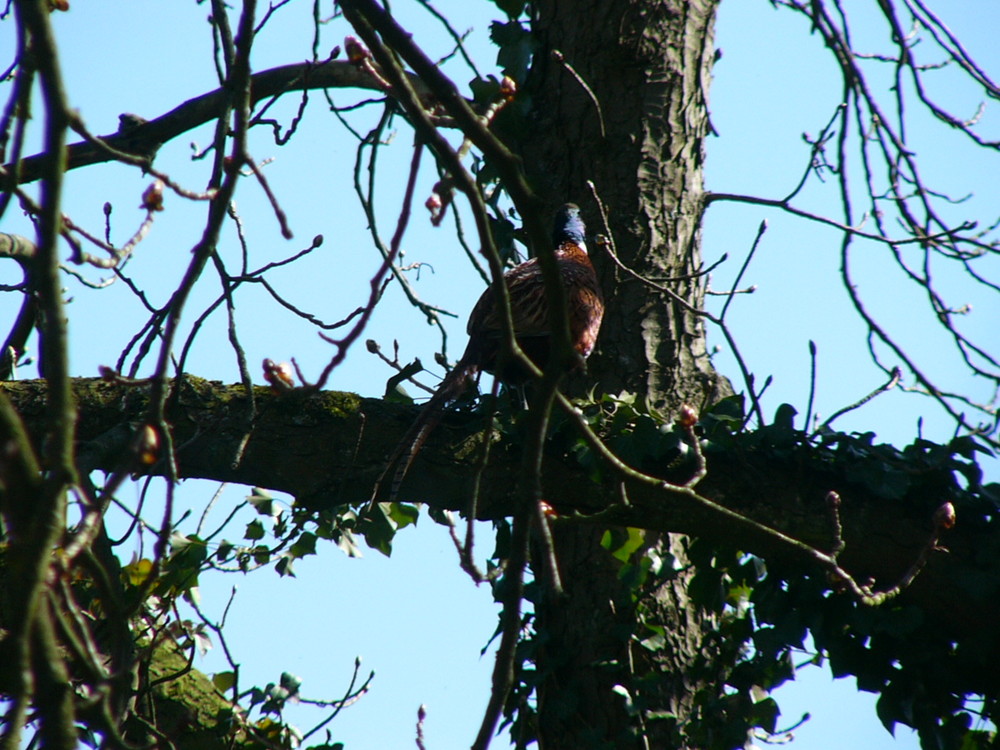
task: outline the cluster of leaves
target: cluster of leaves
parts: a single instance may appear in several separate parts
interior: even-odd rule
[[[968,645],[955,644],[928,623],[919,608],[894,601],[879,607],[867,607],[846,596],[832,595],[824,581],[787,570],[773,570],[755,589],[751,599],[756,623],[753,641],[755,663],[766,663],[805,646],[806,635],[810,635],[817,651],[813,661],[820,663],[826,659],[834,677],[854,676],[859,689],[880,694],[877,706],[878,716],[891,733],[898,722],[918,729],[923,748],[963,748],[988,747],[994,733],[972,728],[973,718],[966,706],[968,688],[961,685],[962,663],[971,656]]]
[[[243,541],[237,542],[175,531],[159,564],[146,557],[136,558],[121,569],[126,602],[138,612],[139,638],[147,671],[158,670],[154,684],[169,686],[194,675],[205,681],[192,667],[195,653],[206,653],[213,645],[213,637],[223,638],[224,622],[214,623],[201,614],[198,584],[200,576],[210,569],[244,573],[272,565],[280,576],[294,576],[294,562],[315,552],[319,539],[331,541],[351,557],[362,554],[356,538],[363,538],[370,547],[388,555],[395,531],[415,522],[418,514],[415,507],[399,503],[376,505],[371,512],[363,515],[347,507],[316,513],[294,506],[289,508],[265,490],[255,487],[246,500],[258,516],[246,523]],[[306,736],[283,716],[286,707],[302,700],[300,679],[285,671],[277,682],[241,688],[238,666],[215,673],[208,684],[178,688],[188,694],[211,693],[209,715],[202,723],[230,736],[238,747],[295,748],[329,721],[329,717]],[[368,682],[355,689],[353,680],[346,696],[338,701],[307,700],[311,704],[329,707],[334,715],[366,691]],[[184,618],[179,604],[182,600],[192,606],[201,620]],[[95,614],[101,612],[101,601],[84,599]],[[326,743],[313,748],[342,748],[328,734]],[[355,664],[355,680],[361,664]],[[231,695],[231,701],[224,700],[221,695]]]
[[[243,544],[222,539],[213,555],[214,563],[232,570],[233,563],[242,572],[272,564],[280,576],[294,576],[294,564],[297,560],[316,553],[317,541],[324,540],[332,542],[350,557],[360,557],[359,536],[370,547],[387,556],[391,554],[393,539],[397,531],[417,522],[419,511],[414,505],[398,502],[376,503],[364,511],[344,505],[317,512],[296,504],[286,510],[267,490],[256,487],[247,499],[259,516],[246,524]]]
[[[827,663],[835,676],[854,676],[860,689],[879,693],[878,714],[890,731],[897,722],[918,728],[926,747],[984,747],[993,735],[975,727],[960,678],[963,663],[977,655],[941,636],[926,620],[919,609],[898,599],[875,609],[833,589],[823,574],[767,563],[737,549],[698,539],[690,540],[679,560],[654,543],[654,536],[644,529],[611,527],[604,533],[603,546],[619,565],[618,578],[631,593],[634,610],[630,647],[652,659],[672,647],[667,627],[648,606],[650,592],[685,571],[690,600],[719,622],[700,668],[718,679],[699,679],[697,664],[691,666],[693,683],[706,686],[693,697],[694,709],[684,722],[653,706],[659,677],[653,669],[636,684],[621,688],[627,708],[641,722],[674,722],[677,743],[709,748],[733,747],[750,732],[777,733],[780,709],[769,692],[795,675],[793,656],[815,649],[805,663]],[[809,462],[810,473],[843,475],[875,496],[901,501],[931,490],[936,502],[946,498],[960,507],[963,525],[994,523],[1000,504],[1000,486],[984,484],[975,457],[985,450],[973,437],[959,437],[942,446],[922,439],[903,449],[877,444],[872,434],[850,435],[825,430],[811,435],[795,429],[793,408],[781,406],[771,424],[749,431],[741,398],[719,402],[698,424],[700,448],[710,459],[714,454],[753,453],[774,461]],[[395,532],[416,523],[420,509],[405,503],[377,503],[363,512],[346,506],[320,511],[284,506],[263,490],[255,489],[247,499],[258,515],[246,524],[243,542],[220,541],[213,552],[207,539],[176,533],[158,571],[149,560],[135,560],[123,570],[129,591],[150,595],[149,601],[172,602],[180,597],[197,602],[198,575],[210,566],[244,571],[272,564],[280,575],[294,575],[293,562],[315,552],[318,539],[330,540],[350,556],[360,555],[359,540],[389,556]],[[697,459],[682,428],[650,411],[640,398],[624,394],[577,402],[589,422],[618,456],[637,468],[683,482]],[[542,680],[535,657],[548,636],[539,630],[533,607],[547,594],[541,582],[527,582],[515,678],[504,716],[513,737],[531,740],[536,722],[533,698]],[[281,708],[298,693],[287,689],[288,675],[279,683],[240,692],[239,700],[260,711],[268,729],[294,742],[294,729],[281,722]],[[549,450],[574,457],[597,482],[607,470],[570,425],[556,419]],[[520,421],[504,410],[505,400],[482,398],[478,411],[493,413],[495,429],[515,443]],[[496,522],[496,546],[489,564],[491,574],[510,554],[511,529],[507,519]],[[191,648],[204,648],[209,637],[201,623],[171,629]],[[216,674],[216,688],[236,691],[229,672]],[[497,601],[505,600],[505,577],[492,578]],[[993,715],[989,702],[978,713]]]
[[[994,733],[973,726],[973,713],[988,719],[995,716],[992,698],[972,712],[969,707],[977,686],[962,678],[969,664],[980,658],[976,643],[955,643],[902,596],[875,608],[835,589],[825,575],[798,565],[771,564],[731,547],[696,538],[686,548],[690,599],[720,622],[714,647],[723,660],[713,659],[711,669],[730,663],[722,697],[710,690],[694,698],[697,709],[678,735],[698,747],[732,747],[752,729],[775,734],[780,711],[769,692],[794,675],[793,654],[811,653],[805,664],[827,662],[835,677],[853,676],[861,690],[879,693],[878,715],[890,733],[898,722],[918,729],[924,748],[985,748]],[[752,454],[764,460],[805,467],[810,475],[846,477],[871,497],[905,503],[927,516],[945,499],[958,507],[963,527],[990,526],[1000,517],[1000,484],[984,484],[976,455],[991,452],[972,436],[959,436],[942,445],[921,438],[903,449],[875,443],[873,434],[845,434],[826,429],[810,435],[794,427],[795,410],[786,404],[779,408],[772,423],[749,431],[742,397],[732,397],[717,404],[698,424],[701,448],[712,462],[712,455]],[[640,399],[624,394],[580,403],[581,408],[617,455],[634,467],[668,478],[689,474],[691,451],[680,428],[649,412]],[[664,579],[676,575],[680,563],[646,542],[647,531],[631,529],[608,529],[603,544],[621,565],[619,579],[632,589],[637,604]],[[631,639],[640,648],[651,651],[668,647],[662,623],[639,605]],[[605,469],[584,441],[571,439],[565,432],[568,449],[597,482]],[[642,694],[628,696],[640,711]],[[671,718],[647,715],[645,720]]]
[[[147,707],[154,704],[161,732],[176,725],[184,727],[188,741],[197,745],[203,732],[206,738],[227,737],[234,748],[298,747],[300,734],[280,717],[284,702],[274,697],[274,686],[254,687],[236,696],[236,672],[221,672],[210,681],[193,667],[196,654],[205,654],[214,646],[213,637],[222,637],[221,627],[200,616],[199,576],[210,566],[209,544],[196,534],[174,533],[159,563],[146,557],[136,557],[120,569],[122,602],[131,614],[130,628],[140,684],[135,715],[126,724],[126,736],[131,740],[145,736],[149,729]],[[104,601],[98,588],[87,577],[79,577],[74,585],[78,607],[86,619],[105,624],[94,630],[101,644],[115,637],[114,617],[119,613],[118,605]],[[92,726],[82,725],[80,740],[93,748],[106,744]],[[199,618],[184,617],[182,600],[192,606]],[[235,694],[232,702],[222,696],[231,688]],[[249,717],[255,708],[261,717],[254,721]],[[245,699],[250,703],[245,709],[239,704]],[[289,679],[283,675],[282,686]]]
[[[827,661],[835,677],[853,676],[861,690],[879,693],[878,716],[891,733],[898,722],[918,729],[923,747],[946,748],[986,747],[994,733],[973,728],[967,701],[975,686],[962,682],[965,665],[978,659],[976,644],[958,644],[929,622],[920,609],[897,598],[877,607],[866,606],[854,598],[831,590],[829,580],[798,567],[771,565],[749,593],[753,627],[747,666],[766,674],[806,647],[809,636],[816,650],[813,662]],[[971,527],[995,524],[1000,516],[1000,484],[984,484],[975,456],[991,452],[972,436],[958,436],[942,446],[922,438],[902,449],[874,442],[874,433],[848,435],[826,429],[811,435],[793,428],[794,408],[781,406],[773,423],[751,432],[740,429],[745,419],[738,399],[732,399],[709,414],[704,421],[710,450],[760,450],[776,460],[808,459],[816,473],[847,477],[875,497],[904,502],[926,512],[945,499],[957,506],[963,526]],[[980,712],[984,716],[995,715],[987,703]]]
[[[929,625],[918,608],[895,600],[879,608],[865,607],[847,594],[835,592],[823,574],[764,562],[737,549],[697,539],[688,542],[683,561],[670,556],[644,529],[609,527],[602,543],[619,566],[618,578],[631,593],[634,610],[630,647],[652,660],[672,647],[667,627],[648,606],[650,592],[685,571],[691,602],[715,617],[719,627],[705,645],[704,678],[692,664],[693,683],[706,686],[693,696],[694,708],[684,722],[654,706],[659,676],[653,669],[636,684],[621,688],[627,708],[641,722],[673,722],[678,743],[709,748],[733,747],[750,732],[777,733],[780,710],[769,692],[794,675],[793,655],[816,649],[806,663],[827,663],[835,676],[854,676],[860,689],[879,692],[878,714],[890,731],[897,722],[917,727],[927,747],[979,747],[991,739],[990,733],[974,728],[966,702],[969,691],[957,681],[970,649],[958,648]],[[976,455],[986,450],[972,437],[959,437],[942,446],[922,439],[903,449],[877,444],[872,434],[850,435],[825,430],[811,435],[795,429],[793,408],[781,406],[771,424],[748,431],[742,399],[731,397],[704,415],[697,427],[702,451],[711,458],[714,454],[753,453],[774,461],[809,462],[810,473],[844,475],[873,495],[898,501],[923,492],[954,502],[961,510],[963,524],[990,524],[997,514],[1000,487],[982,483]],[[171,602],[180,597],[197,602],[198,575],[210,566],[242,571],[273,564],[279,575],[294,575],[294,561],[315,553],[318,539],[330,540],[350,556],[360,555],[359,540],[389,556],[395,532],[416,523],[420,509],[405,503],[377,503],[363,512],[345,505],[319,512],[280,503],[263,490],[255,489],[247,499],[258,515],[246,524],[243,542],[220,541],[214,550],[200,536],[176,534],[153,582],[151,561],[138,559],[123,570],[130,590],[151,595],[150,601]],[[578,402],[582,411],[615,454],[637,468],[683,482],[697,459],[684,430],[649,410],[640,398],[623,394]],[[528,741],[536,723],[533,698],[542,680],[535,657],[549,636],[539,630],[533,609],[547,592],[539,581],[527,582],[515,678],[505,714],[512,736]],[[281,708],[297,693],[284,688],[290,677],[277,684],[240,691],[239,700],[260,711],[269,728],[294,742],[294,730],[281,722]],[[607,470],[570,425],[557,419],[549,450],[574,457],[597,482]],[[520,419],[505,409],[508,400],[484,397],[477,411],[493,413],[495,429],[516,445]],[[490,573],[510,555],[510,522],[501,519],[496,525],[496,547],[489,563]],[[171,630],[191,648],[205,648],[209,638],[202,624],[188,622]],[[216,688],[229,690],[231,673],[216,674]],[[505,578],[493,578],[495,597],[504,600]],[[985,704],[979,713],[991,715],[992,707]]]
[[[890,731],[897,722],[916,727],[928,747],[979,747],[993,735],[973,727],[967,700],[970,691],[958,681],[970,653],[936,632],[918,608],[898,598],[875,609],[833,589],[824,575],[797,567],[772,564],[734,548],[696,539],[689,542],[682,562],[654,544],[644,529],[609,527],[602,544],[619,564],[619,579],[631,592],[635,610],[630,643],[651,658],[672,646],[665,625],[647,605],[649,592],[686,570],[690,600],[720,623],[706,647],[703,669],[722,673],[723,692],[716,689],[719,681],[693,679],[707,687],[693,697],[695,708],[683,725],[675,717],[660,713],[644,696],[656,694],[655,669],[622,697],[640,721],[675,721],[678,742],[709,748],[731,747],[752,732],[776,734],[781,710],[769,693],[795,674],[794,654],[812,653],[804,663],[828,663],[835,677],[854,676],[860,689],[879,693],[878,714]],[[971,437],[958,437],[943,445],[920,439],[904,449],[876,443],[872,434],[852,435],[825,430],[810,435],[794,428],[795,409],[782,405],[770,424],[749,431],[742,398],[722,400],[699,423],[700,448],[706,455],[744,453],[779,462],[808,462],[809,473],[846,477],[875,497],[929,503],[948,499],[960,508],[963,525],[992,523],[1000,506],[1000,487],[984,483],[975,456],[988,450]],[[359,555],[358,540],[389,556],[394,533],[417,522],[419,508],[403,503],[377,503],[364,512],[345,506],[318,512],[295,507],[286,512],[265,492],[257,489],[248,499],[260,516],[246,524],[245,544],[222,543],[213,556],[217,563],[236,562],[241,570],[272,563],[280,575],[291,575],[294,560],[314,552],[318,538],[332,541],[350,555]],[[578,402],[583,412],[614,453],[634,467],[678,481],[690,476],[696,458],[683,429],[650,411],[639,397],[623,394]],[[539,631],[533,608],[546,594],[542,583],[532,580],[526,585],[515,679],[505,715],[513,737],[532,738],[535,724],[533,697],[544,676],[538,673],[535,657],[548,635]],[[557,419],[549,450],[573,456],[597,482],[607,470],[569,424]],[[164,568],[164,584],[181,591],[180,581],[197,582],[196,569],[205,560],[204,543],[190,538]],[[505,399],[482,398],[478,412],[495,412],[494,429],[516,443],[520,420],[504,411]],[[490,561],[490,572],[509,556],[510,522],[501,519],[496,525],[496,547]],[[495,598],[505,600],[503,576],[493,579]],[[264,689],[258,702],[264,707],[273,702]],[[990,704],[979,712],[991,716]]]

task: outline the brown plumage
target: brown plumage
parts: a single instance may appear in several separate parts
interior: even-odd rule
[[[445,408],[462,394],[471,379],[484,371],[511,385],[519,385],[530,379],[528,369],[513,362],[504,362],[502,368],[503,331],[500,312],[497,307],[495,290],[492,285],[481,296],[471,311],[467,325],[469,340],[465,352],[428,402],[389,462],[390,468],[405,451],[405,459],[398,465],[391,494],[393,499],[409,467],[426,438],[440,420]],[[571,344],[583,360],[593,353],[604,310],[603,297],[585,245],[585,229],[577,205],[565,204],[556,214],[553,233],[557,265],[566,292]],[[537,259],[533,258],[512,268],[503,277],[508,290],[514,332],[518,345],[529,359],[541,369],[548,364],[551,340],[548,303],[542,271]]]

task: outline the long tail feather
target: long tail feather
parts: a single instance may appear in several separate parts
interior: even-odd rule
[[[477,364],[460,361],[445,377],[435,393],[425,405],[394,450],[387,463],[386,467],[375,483],[370,501],[373,505],[377,500],[382,485],[386,477],[395,465],[395,470],[390,488],[389,501],[393,502],[398,496],[401,485],[409,469],[426,440],[442,419],[449,404],[459,397],[465,389],[467,382],[477,374],[479,369]]]

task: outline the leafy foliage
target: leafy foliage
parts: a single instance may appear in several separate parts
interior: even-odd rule
[[[823,574],[794,565],[771,563],[707,541],[693,539],[687,547],[687,563],[695,570],[687,589],[694,604],[719,616],[718,638],[733,659],[723,698],[703,697],[697,717],[678,730],[688,742],[700,747],[729,748],[749,731],[776,732],[779,707],[767,693],[795,676],[794,655],[816,649],[804,664],[827,662],[835,677],[854,677],[860,690],[879,693],[878,714],[890,732],[898,722],[918,729],[924,748],[982,747],[994,734],[974,726],[972,716],[993,717],[990,700],[977,710],[971,706],[978,687],[961,677],[980,657],[975,643],[957,644],[902,596],[874,608],[835,588]],[[810,435],[794,428],[794,407],[781,406],[772,423],[749,431],[741,397],[730,397],[703,415],[698,427],[702,449],[710,459],[714,455],[753,454],[817,475],[846,477],[874,498],[904,502],[928,516],[943,499],[955,504],[963,525],[994,525],[1000,518],[997,484],[983,484],[975,456],[992,452],[973,437],[960,436],[943,445],[920,439],[903,449],[875,442],[872,433],[849,435],[828,429]],[[669,476],[683,467],[686,452],[682,430],[647,412],[638,398],[624,394],[578,404],[617,455],[639,468]],[[645,544],[643,530],[612,527],[605,532],[602,544],[620,564],[619,577],[632,589],[634,601],[640,602],[657,583],[675,574],[677,560],[663,560]],[[631,638],[645,650],[664,648],[662,627],[639,609]],[[600,461],[580,439],[570,451],[598,482],[601,475]],[[641,709],[641,695],[628,698]],[[545,635],[533,631],[531,638],[544,641]]]

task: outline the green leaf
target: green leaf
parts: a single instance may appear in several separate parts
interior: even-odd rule
[[[301,558],[315,553],[317,537],[314,533],[306,531],[302,533],[289,549],[289,553],[292,558]]]
[[[283,672],[280,677],[279,683],[288,693],[290,695],[294,695],[298,694],[301,687],[302,681],[299,677],[287,672]]]
[[[975,459],[975,454],[978,452],[988,456],[993,456],[994,452],[989,448],[979,443],[973,436],[966,435],[954,438],[948,445],[951,451],[971,460]]]
[[[340,549],[350,557],[355,558],[359,558],[363,557],[361,550],[355,541],[352,533],[345,529],[339,531],[335,536],[335,542]]]
[[[644,639],[639,642],[641,646],[651,652],[655,653],[664,649],[667,645],[666,636],[662,633],[654,633],[654,634]]]
[[[231,671],[218,672],[212,676],[212,681],[214,686],[220,693],[224,693],[232,688],[236,680],[235,672]]]
[[[389,510],[389,516],[396,526],[397,530],[404,528],[409,525],[417,523],[420,512],[416,506],[404,503],[393,502]]]
[[[391,507],[394,503],[380,502],[372,507],[370,511],[363,517],[358,529],[368,546],[380,552],[386,556],[391,556],[392,542],[396,532],[396,524],[391,517]]]
[[[487,105],[498,98],[500,90],[500,81],[494,76],[490,75],[485,78],[479,77],[473,79],[468,83],[475,102],[482,105]],[[490,221],[495,240],[498,246],[505,244],[503,240],[497,240],[496,233],[504,231],[503,225],[491,216]],[[507,222],[510,226],[510,237],[513,237],[514,225]]]
[[[675,713],[665,710],[650,710],[645,713],[645,718],[648,720],[674,720],[677,718]]]
[[[634,716],[636,712],[636,709],[630,693],[624,686],[619,684],[613,686],[610,690],[624,698],[626,711],[630,716]]]
[[[896,710],[892,703],[892,698],[883,693],[879,698],[876,704],[876,711],[879,719],[887,731],[894,736]]]
[[[134,587],[141,586],[148,578],[153,569],[153,564],[151,560],[146,558],[141,558],[125,566],[122,570],[123,575],[130,585]]]
[[[621,529],[616,527],[605,531],[600,543],[604,548],[609,550],[616,559],[624,563],[628,562],[635,551],[641,547],[645,540],[645,530],[631,527]]]
[[[450,526],[449,517],[449,511],[440,508],[428,507],[427,510],[429,517],[437,524],[445,526]]]
[[[494,21],[490,28],[490,38],[500,49],[497,56],[497,63],[502,69],[504,73],[520,83],[526,80],[528,67],[535,47],[535,38],[528,29],[518,21],[512,21],[505,23]]]
[[[198,582],[196,575],[187,587],[183,591],[182,598],[197,607],[201,605],[200,589],[197,584]]]
[[[245,499],[254,507],[258,514],[268,516],[273,515],[274,507],[273,503],[274,499],[267,490],[261,488],[255,487],[250,495]]]
[[[716,419],[734,422],[742,423],[746,417],[745,404],[745,397],[742,395],[734,395],[721,400],[711,408],[709,415]]]
[[[265,535],[265,531],[262,523],[258,520],[252,520],[247,526],[244,538],[248,540],[254,541],[262,539]]]
[[[526,0],[493,0],[494,4],[512,20],[519,18],[524,11],[526,4]]]
[[[772,734],[775,732],[777,720],[780,714],[779,706],[773,698],[769,697],[755,703],[752,708],[751,721],[752,725],[759,727]]]
[[[172,595],[186,592],[198,586],[198,575],[202,565],[208,557],[207,543],[195,534],[185,535],[176,533],[170,538],[171,552],[163,568],[160,579],[156,585],[159,595]],[[197,597],[196,591],[191,597]]]
[[[705,566],[699,568],[690,581],[688,587],[688,592],[693,601],[706,608],[718,613],[722,611],[725,604],[726,588],[723,583],[723,576],[721,572],[713,568]]]

